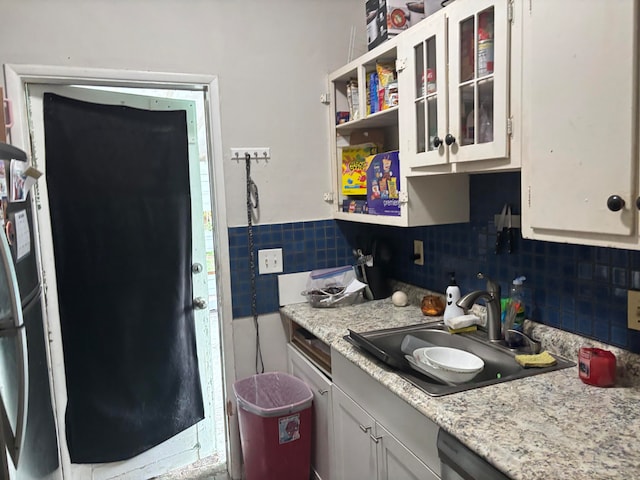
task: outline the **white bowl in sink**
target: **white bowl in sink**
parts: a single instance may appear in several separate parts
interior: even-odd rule
[[[451,383],[462,383],[470,381],[479,373],[484,369],[484,361],[479,357],[463,350],[447,347],[424,347],[416,349],[413,353],[413,357],[420,367],[439,379]]]

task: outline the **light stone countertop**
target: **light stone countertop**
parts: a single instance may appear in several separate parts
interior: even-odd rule
[[[281,307],[281,313],[308,330],[408,403],[515,480],[554,479],[627,479],[640,478],[640,455],[636,454],[640,436],[640,356],[528,320],[524,329],[543,344],[543,348],[576,362],[579,346],[594,346],[610,350],[616,355],[619,368],[617,386],[610,388],[599,388],[585,384],[578,378],[578,366],[439,397],[431,397],[342,338],[350,329],[359,332],[439,321],[441,317],[425,317],[417,306],[395,307],[388,298],[347,307],[333,308],[313,308],[304,303]],[[409,293],[409,297],[415,304],[420,295]]]

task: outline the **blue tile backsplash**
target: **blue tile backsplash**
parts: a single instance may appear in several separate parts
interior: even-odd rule
[[[331,220],[265,225],[253,226],[254,248],[257,271],[257,251],[261,249],[276,248],[283,248],[283,273],[292,273],[349,264],[353,263],[353,255],[350,247],[335,221]],[[233,312],[234,318],[251,316],[250,271],[248,245],[248,227],[229,228],[229,243]],[[279,309],[277,279],[276,273],[256,276],[257,310],[259,314],[275,312]]]
[[[477,272],[482,272],[501,284],[503,296],[507,295],[511,280],[521,274],[527,277],[524,287],[527,316],[537,321],[640,353],[640,331],[627,329],[627,289],[640,289],[640,252],[636,251],[524,240],[517,229],[511,255],[503,248],[499,254],[495,254],[496,230],[493,219],[505,203],[510,203],[514,215],[520,215],[520,173],[471,175],[470,188],[471,209],[470,223],[410,228],[389,227],[331,220],[254,226],[255,249],[283,247],[285,273],[289,273],[354,263],[352,248],[369,248],[374,239],[379,244],[386,244],[393,253],[393,259],[387,267],[391,278],[444,293],[448,280],[448,272],[454,271],[462,292],[484,288],[484,281],[476,279]],[[251,316],[247,227],[229,228],[234,318]],[[257,301],[259,314],[278,311],[277,275],[258,275],[257,280]],[[414,265],[412,257],[414,240],[424,241],[425,266]]]

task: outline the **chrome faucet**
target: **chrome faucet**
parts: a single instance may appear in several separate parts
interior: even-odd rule
[[[485,301],[487,316],[486,328],[489,340],[493,342],[498,342],[502,340],[501,323],[501,303],[500,286],[482,273],[478,273],[477,278],[487,280],[486,290],[479,290],[468,293],[458,300],[457,305],[466,310],[470,309],[478,298],[483,298]]]

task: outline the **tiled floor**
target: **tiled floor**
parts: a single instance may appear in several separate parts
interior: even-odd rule
[[[226,465],[220,463],[217,456],[213,456],[204,459],[190,466],[155,478],[154,480],[230,480],[230,478],[226,472]]]

